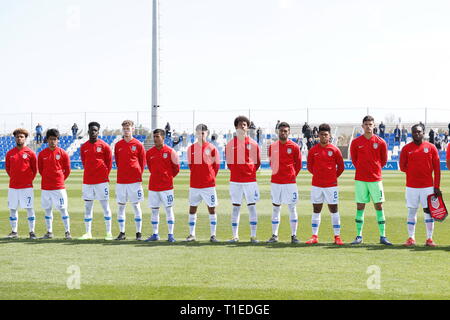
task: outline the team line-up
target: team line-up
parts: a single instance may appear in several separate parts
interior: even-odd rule
[[[123,139],[114,146],[114,155],[117,166],[116,198],[118,206],[117,219],[120,231],[115,240],[125,240],[126,203],[130,202],[135,214],[136,240],[142,240],[142,212],[140,204],[144,199],[142,177],[146,163],[150,172],[148,203],[151,213],[152,235],[144,241],[159,241],[159,210],[161,206],[165,208],[169,242],[175,242],[174,233],[175,216],[173,211],[174,197],[173,178],[178,174],[180,167],[176,151],[164,144],[165,131],[159,128],[153,131],[154,146],[146,152],[142,143],[133,137],[134,123],[130,119],[122,122]],[[13,133],[17,145],[6,154],[6,171],[10,178],[8,194],[8,205],[12,230],[8,238],[18,238],[18,211],[19,207],[27,210],[30,239],[36,239],[33,182],[38,171],[41,176],[41,204],[45,214],[46,234],[39,239],[53,239],[53,207],[60,211],[65,230],[65,239],[72,240],[65,181],[70,174],[70,160],[67,152],[58,147],[59,133],[57,129],[49,129],[46,134],[49,147],[41,151],[37,157],[31,149],[24,145],[29,133],[24,129],[16,129]],[[400,155],[400,170],[406,173],[406,193],[408,238],[404,246],[415,246],[415,230],[418,208],[422,205],[426,227],[426,246],[435,246],[433,239],[434,221],[428,208],[427,197],[432,194],[440,196],[440,163],[437,149],[434,145],[424,140],[424,128],[419,124],[412,127],[413,141],[404,146]],[[352,244],[357,245],[363,242],[362,235],[365,205],[372,201],[375,208],[381,244],[392,245],[386,236],[385,228],[386,224],[383,208],[384,196],[381,168],[387,163],[387,145],[383,139],[374,134],[374,117],[365,116],[362,122],[364,134],[353,140],[350,148],[352,162],[355,167],[356,237]],[[246,116],[238,116],[234,121],[236,136],[227,143],[225,150],[226,163],[230,171],[230,196],[232,204],[231,220],[232,234],[231,243],[239,241],[238,231],[242,201],[245,197],[248,210],[252,244],[257,242],[257,230],[258,218],[256,206],[260,196],[256,179],[256,173],[261,164],[259,145],[247,135],[251,121]],[[312,236],[305,244],[317,244],[323,204],[327,203],[331,216],[335,245],[344,245],[340,235],[340,226],[338,178],[344,170],[344,162],[340,150],[331,144],[331,129],[329,124],[323,124],[319,126],[320,142],[308,151],[307,167],[312,176],[311,200],[313,207],[312,224]],[[299,199],[296,178],[301,168],[301,153],[297,144],[289,140],[290,128],[289,123],[281,122],[278,127],[278,140],[269,146],[269,157],[272,170],[271,182],[272,218],[272,237],[266,242],[273,243],[278,242],[278,233],[281,216],[281,205],[286,204],[288,208],[292,243],[299,243],[297,236],[298,218],[296,206]],[[196,128],[197,141],[188,148],[188,163],[190,171],[189,208],[189,235],[185,241],[196,241],[197,208],[203,200],[208,207],[211,237],[210,242],[218,242],[216,235],[217,219],[216,208],[218,204],[216,188],[216,178],[220,165],[220,156],[215,146],[207,141],[208,127],[200,123]],[[94,200],[98,200],[103,208],[106,231],[105,240],[113,240],[111,229],[112,214],[109,204],[109,176],[112,166],[112,151],[108,144],[99,139],[100,123],[92,122],[88,125],[89,140],[81,146],[81,158],[84,168],[82,194],[85,204],[85,221],[86,232],[80,239],[92,239],[92,224]],[[450,165],[450,152],[447,152],[447,165]]]

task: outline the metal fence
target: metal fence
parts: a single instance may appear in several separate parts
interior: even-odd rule
[[[163,108],[159,108],[158,121],[159,125],[162,129],[169,122],[172,130],[179,132],[193,132],[197,123],[205,123],[213,131],[225,133],[234,130],[233,123],[234,118],[238,115],[248,116],[257,128],[262,128],[266,133],[274,130],[277,120],[286,121],[292,124],[301,125],[305,122],[316,124],[327,122],[331,124],[359,124],[364,116],[368,114],[373,115],[378,125],[382,121],[388,126],[405,123],[415,123],[421,121],[426,124],[432,123],[441,126],[447,125],[450,121],[450,108],[378,108],[372,107],[350,108],[320,107],[294,108],[282,108],[274,107],[270,110],[250,107],[237,109],[233,108],[212,108],[208,109],[185,108]],[[16,127],[24,127],[34,133],[36,125],[40,123],[45,130],[52,127],[58,129],[64,134],[70,134],[72,125],[77,123],[80,133],[85,132],[90,121],[100,122],[103,130],[115,130],[120,129],[121,122],[126,119],[134,120],[137,128],[150,129],[151,117],[151,111],[99,112],[95,111],[79,112],[63,112],[57,109],[55,112],[49,113],[32,112],[28,113],[0,113],[0,134],[9,135]]]

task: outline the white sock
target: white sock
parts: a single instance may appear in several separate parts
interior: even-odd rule
[[[189,227],[190,235],[196,236],[195,235],[195,231],[197,216],[197,214],[189,214]]]
[[[159,230],[159,208],[153,208],[151,209],[152,213],[151,220],[153,234],[158,234]]]
[[[53,215],[52,209],[45,209],[45,222],[47,230],[47,232],[48,232],[52,233],[52,229]]]
[[[337,213],[331,213],[331,218],[333,230],[335,236],[339,236],[340,234],[340,228],[341,230],[340,222],[340,217],[339,212],[335,212]]]
[[[100,200],[100,203],[102,207],[104,212],[104,216],[106,231],[106,233],[111,233],[111,225],[112,213],[109,205],[109,201],[107,200]]]
[[[209,214],[210,226],[210,230],[211,236],[216,236],[217,218],[217,214]]]
[[[126,205],[124,204],[118,204],[118,218],[119,228],[121,233],[125,233],[125,229],[126,219],[125,209]]]
[[[296,204],[289,204],[288,207],[290,215],[290,221],[291,231],[291,235],[295,235],[297,234],[298,222],[298,217]]]
[[[27,211],[28,220],[29,230],[30,232],[34,232],[35,230],[35,213],[33,208],[28,208],[26,209]]]
[[[133,203],[132,205],[135,215],[136,233],[141,233],[142,229],[142,213],[140,205],[140,203]]]
[[[248,207],[249,213],[250,229],[251,233],[251,237],[256,237],[257,225],[257,216],[256,205],[249,205]]]
[[[427,239],[432,239],[433,232],[434,228],[434,220],[429,213],[424,213],[426,227]]]
[[[233,238],[238,238],[238,233],[240,216],[240,212],[241,206],[233,206],[232,209],[231,221],[232,223],[232,230]]]
[[[408,212],[407,225],[408,233],[409,237],[414,239],[415,237],[415,231],[417,220],[417,212],[418,208],[408,208]]]
[[[70,219],[69,214],[67,210],[68,209],[60,209],[60,211],[64,226],[65,230],[65,232],[70,232]]]
[[[18,221],[18,210],[16,209],[10,209],[10,223],[12,231],[17,233],[18,227],[17,229]]]
[[[174,234],[174,227],[175,219],[174,215],[173,208],[172,206],[168,207],[165,207],[166,215],[166,219],[168,227],[168,234]]]
[[[92,225],[93,209],[93,205],[94,205],[93,201],[85,201],[85,215],[84,217],[86,232],[90,234],[92,231]]]
[[[273,206],[272,217],[272,234],[278,236],[279,226],[281,215],[281,206]]]
[[[314,235],[318,235],[319,227],[320,227],[321,215],[320,213],[313,213],[312,216],[312,221],[311,219],[312,227],[312,234]]]

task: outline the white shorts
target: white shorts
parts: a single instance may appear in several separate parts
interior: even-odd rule
[[[67,198],[67,194],[66,189],[61,189],[59,190],[42,190],[41,195],[41,204],[43,209],[45,210],[52,209],[53,206],[57,209],[67,209],[68,203]]]
[[[189,191],[189,202],[190,206],[192,206],[196,207],[200,204],[202,200],[205,201],[206,205],[209,207],[216,207],[218,204],[216,189],[215,187],[210,187],[206,188],[190,188]]]
[[[272,203],[277,205],[286,204],[297,204],[298,200],[298,189],[297,184],[293,183],[289,184],[281,184],[271,183],[271,195]]]
[[[82,189],[82,196],[84,200],[109,200],[109,184],[110,183],[106,182],[105,183],[95,184],[83,184]]]
[[[230,195],[232,203],[241,205],[244,194],[246,199],[247,204],[252,203],[256,203],[260,198],[259,190],[258,187],[257,182],[242,183],[234,182],[230,182]]]
[[[170,190],[160,191],[158,192],[149,190],[148,197],[148,204],[149,208],[159,208],[161,203],[162,203],[164,207],[169,207],[173,206],[174,202],[174,190],[172,189]]]
[[[132,203],[136,203],[141,202],[144,200],[144,194],[141,181],[136,183],[126,184],[117,184],[116,187],[116,197],[117,203],[121,203],[125,204],[128,201]]]
[[[408,208],[418,208],[421,204],[423,209],[428,208],[427,198],[428,196],[429,195],[434,193],[434,187],[422,188],[414,188],[406,187],[406,203]]]
[[[26,209],[33,208],[34,204],[34,195],[33,188],[29,188],[17,189],[9,188],[8,193],[8,208],[10,209],[17,210],[19,206],[23,209]]]
[[[321,188],[319,187],[312,186],[311,193],[311,203],[316,204],[322,204],[325,202],[328,204],[333,205],[338,204],[339,200],[339,194],[338,187]]]

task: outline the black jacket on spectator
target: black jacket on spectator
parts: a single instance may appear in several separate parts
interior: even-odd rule
[[[307,140],[308,139],[312,137],[312,131],[310,126],[307,126],[305,129],[304,136]]]
[[[433,144],[435,143],[435,133],[432,128],[431,130],[430,128],[429,135],[429,142]]]
[[[382,122],[379,126],[379,136],[383,138],[385,137],[385,126]]]

